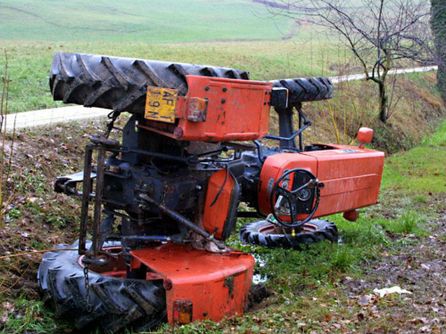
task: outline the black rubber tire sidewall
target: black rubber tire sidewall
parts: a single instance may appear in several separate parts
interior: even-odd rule
[[[288,89],[288,106],[294,106],[300,103],[305,102],[319,101],[332,98],[334,89],[333,84],[329,78],[325,77],[313,77],[309,78],[299,78],[275,80],[272,81],[274,88],[284,88]]]
[[[186,75],[195,75],[234,79],[249,79],[249,74],[245,71],[229,68],[160,61],[114,57],[109,56],[59,52],[54,55],[50,76],[49,84],[54,100],[61,100],[66,103],[73,103],[89,107],[98,107],[110,109],[120,112],[125,111],[133,113],[144,114],[147,86],[153,86],[176,89],[180,95],[185,95],[187,91]]]
[[[88,275],[89,283],[89,300],[87,304],[87,293],[83,269],[79,262],[79,256],[76,250],[49,252],[44,254],[37,275],[39,286],[46,300],[51,302],[55,309],[56,315],[61,317],[65,316],[73,319],[75,326],[79,329],[100,327],[103,333],[116,333],[128,327],[147,330],[156,326],[165,321],[165,293],[161,282],[131,279],[124,279],[114,278],[89,271]],[[58,248],[77,248],[77,242],[72,245],[59,245]],[[119,246],[119,244],[113,243],[105,246]]]

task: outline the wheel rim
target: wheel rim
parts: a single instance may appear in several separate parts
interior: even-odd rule
[[[111,255],[104,255],[100,256],[107,259],[107,263],[103,265],[89,265],[88,267],[89,271],[105,276],[113,277],[118,278],[126,278],[127,273],[125,261],[122,252],[122,247],[116,246],[111,247],[105,247],[101,250]],[[81,268],[84,268],[83,260],[86,255],[81,255],[78,259],[78,263]]]
[[[260,228],[259,229],[259,233],[264,234],[272,235],[277,234],[291,234],[291,230],[271,223],[268,224]],[[301,231],[298,234],[314,232],[318,229],[317,225],[313,224],[310,221],[309,223],[305,223],[302,227]]]

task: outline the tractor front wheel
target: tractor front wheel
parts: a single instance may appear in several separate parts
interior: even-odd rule
[[[63,248],[77,249],[77,243],[70,245],[59,245],[60,251],[45,253],[38,271],[38,282],[45,299],[51,301],[56,311],[56,316],[63,316],[68,315],[75,320],[75,325],[78,329],[99,326],[106,333],[115,333],[125,328],[130,327],[138,331],[143,330],[150,330],[166,320],[165,292],[161,281],[149,281],[137,279],[125,279],[125,265],[123,261],[117,261],[118,265],[107,266],[102,269],[91,268],[88,272],[88,281],[85,274],[81,259],[76,250],[63,250]],[[122,247],[117,243],[109,243],[104,246],[117,255]]]
[[[248,224],[243,227],[240,232],[240,237],[242,241],[247,243],[274,248],[299,248],[303,245],[306,245],[326,240],[333,242],[337,242],[338,238],[338,232],[335,224],[326,220],[314,219],[303,225],[302,229],[293,236],[290,228],[285,228],[272,223],[266,220],[263,220]]]

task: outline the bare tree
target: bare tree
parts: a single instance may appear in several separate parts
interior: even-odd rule
[[[341,36],[343,40],[359,62],[367,78],[378,85],[380,109],[379,117],[382,122],[386,122],[389,115],[389,95],[387,91],[386,79],[390,70],[407,60],[411,60],[421,64],[432,64],[431,36],[429,24],[429,17],[430,9],[427,1],[419,0],[361,0],[359,5],[348,5],[352,1],[330,0],[268,0],[269,3],[273,2],[275,7],[270,6],[272,10],[280,15],[290,16],[297,20],[304,19],[325,27]]]

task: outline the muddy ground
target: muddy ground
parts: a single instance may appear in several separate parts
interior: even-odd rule
[[[431,233],[428,237],[418,238],[412,235],[400,240],[401,244],[398,249],[390,253],[383,252],[381,260],[364,265],[364,276],[360,279],[345,278],[339,283],[356,310],[356,317],[344,319],[348,321],[362,322],[362,331],[371,333],[446,333],[446,212],[443,212],[443,217],[438,221],[430,222],[428,226]],[[393,294],[382,297],[372,291],[375,289],[388,288],[398,286],[411,293]]]

